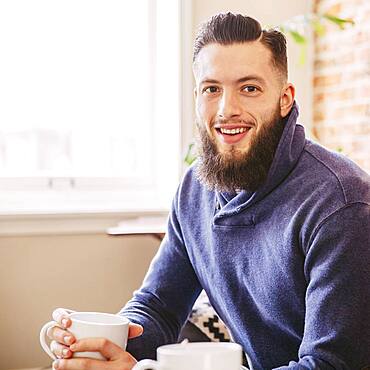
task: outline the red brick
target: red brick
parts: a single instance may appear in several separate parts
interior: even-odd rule
[[[314,62],[314,68],[316,69],[320,69],[330,67],[334,67],[340,65],[346,65],[350,64],[354,62],[355,58],[353,54],[349,52],[343,56],[339,57],[335,57],[326,59],[316,59]]]
[[[353,38],[353,43],[358,45],[359,44],[364,44],[368,43],[369,39],[369,32],[361,31],[360,30]]]
[[[313,99],[314,105],[320,104],[321,103],[327,99],[327,98],[326,94],[322,93],[321,94],[317,93],[315,93]]]
[[[325,43],[321,42],[321,43],[316,42],[315,45],[315,53],[318,54],[322,52],[326,52],[327,51],[332,50],[332,45],[328,44],[330,43]]]
[[[370,60],[370,48],[365,48],[367,49],[364,49],[359,52],[357,57],[361,60],[365,59],[366,60]],[[370,14],[369,17],[370,19]]]
[[[355,104],[350,107],[344,106],[346,107],[339,107],[334,110],[330,113],[330,117],[331,117],[335,119],[340,119],[344,117],[347,117],[353,120],[353,117],[365,116],[368,114],[369,106],[368,104]]]
[[[337,84],[340,83],[341,79],[341,75],[339,74],[333,74],[335,75],[318,76],[314,77],[313,81],[314,87],[320,87],[324,86],[324,87],[328,86],[332,86]]]
[[[343,89],[345,90],[340,90],[333,92],[318,93],[314,93],[314,103],[317,104],[329,102],[344,101],[352,99],[356,94],[356,90],[354,89]]]
[[[362,123],[364,124],[351,124],[350,126],[351,134],[355,136],[362,137],[367,137],[367,135],[370,139],[370,120],[368,124]],[[370,147],[369,145],[369,149],[370,151]]]
[[[341,137],[343,136],[343,129],[340,128],[335,126],[325,126],[323,127],[314,129],[313,132],[315,135],[320,141],[320,142],[324,142],[332,146],[334,142],[335,146],[338,146],[338,142]]]
[[[367,65],[365,68],[365,66],[359,70],[355,71],[353,71],[349,70],[342,74],[343,79],[352,83],[355,81],[366,81],[366,80],[370,82],[370,76],[369,72],[365,69],[368,69]]]
[[[358,97],[366,98],[369,97],[370,99],[370,80],[369,83],[367,86],[358,87],[356,90],[356,92],[355,96]]]
[[[323,111],[321,111],[315,110],[313,115],[314,121],[323,121],[325,119],[325,115]]]

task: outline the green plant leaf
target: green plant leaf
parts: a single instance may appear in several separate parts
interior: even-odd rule
[[[301,45],[300,48],[299,56],[299,60],[298,62],[300,66],[303,66],[305,64],[306,60],[307,50],[306,45]]]
[[[185,163],[186,163],[190,166],[196,159],[197,157],[195,153],[194,154],[194,150],[195,146],[194,143],[191,143],[188,147],[187,153],[184,159]]]
[[[311,23],[316,34],[321,37],[322,36],[324,36],[326,32],[325,26],[319,20],[315,19],[317,20],[313,20]]]
[[[289,30],[289,34],[293,37],[294,41],[299,44],[306,44],[307,40],[305,36],[302,34],[294,30]]]
[[[354,25],[355,23],[352,19],[348,19],[340,18],[326,13],[322,15],[324,18],[334,23],[340,27],[342,29],[344,29],[347,24]]]

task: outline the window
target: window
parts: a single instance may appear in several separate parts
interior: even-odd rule
[[[138,0],[131,2],[116,0],[1,0],[0,5],[0,212],[56,212],[116,210],[130,208],[161,208],[168,205],[179,177],[180,168],[179,49],[179,2],[162,0]]]

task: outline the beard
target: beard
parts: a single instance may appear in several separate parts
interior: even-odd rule
[[[221,153],[218,148],[215,139],[209,135],[204,125],[197,121],[198,133],[197,144],[199,156],[197,164],[197,177],[201,183],[205,185],[209,190],[214,190],[224,192],[234,192],[237,190],[245,190],[249,192],[255,192],[265,182],[284,128],[284,120],[281,118],[279,106],[275,111],[261,123],[260,130],[249,138],[250,142],[248,150],[243,152],[233,146],[228,151]]]

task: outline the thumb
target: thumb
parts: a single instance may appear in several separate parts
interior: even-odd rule
[[[142,326],[138,324],[132,323],[129,324],[129,329],[128,338],[134,338],[139,336],[142,335],[142,334],[144,330]]]

